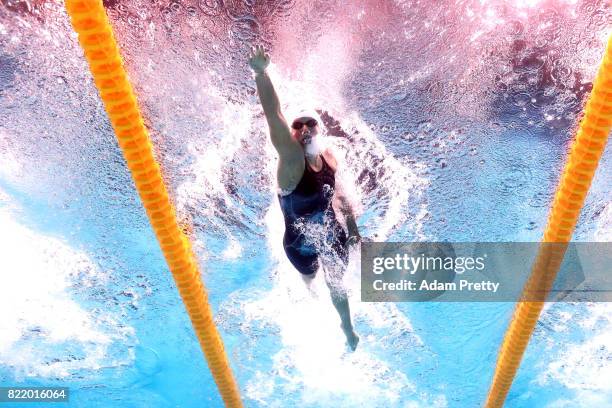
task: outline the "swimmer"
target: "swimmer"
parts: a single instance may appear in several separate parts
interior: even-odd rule
[[[355,351],[359,340],[352,327],[347,292],[340,281],[348,263],[348,249],[361,240],[351,205],[343,194],[334,177],[339,164],[331,151],[325,148],[321,128],[323,124],[317,112],[312,109],[304,110],[293,118],[290,128],[281,110],[280,102],[266,69],[270,62],[270,57],[259,44],[250,51],[249,64],[254,73],[259,97],[269,128],[271,140],[279,155],[277,178],[279,191],[278,196],[286,227],[283,242],[286,255],[309,287],[321,265],[331,296],[332,302],[340,316],[342,328],[350,348]],[[337,219],[334,207],[339,208],[346,220],[346,231]]]

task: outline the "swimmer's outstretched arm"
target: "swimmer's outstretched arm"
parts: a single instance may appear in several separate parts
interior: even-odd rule
[[[281,111],[280,102],[266,69],[270,62],[270,58],[269,54],[265,53],[263,46],[258,45],[251,50],[249,57],[249,64],[255,74],[255,78],[259,97],[269,127],[271,140],[277,151],[282,155],[283,153],[302,154],[301,146],[291,137],[291,132],[286,120]]]

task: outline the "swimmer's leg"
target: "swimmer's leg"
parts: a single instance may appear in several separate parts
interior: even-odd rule
[[[312,282],[318,270],[319,266],[318,256],[315,254],[305,254],[296,248],[296,246],[301,247],[299,243],[299,237],[295,238],[290,236],[286,233],[283,241],[286,254],[290,262],[297,270],[300,274],[310,294],[316,299],[317,295],[312,286]]]
[[[333,282],[330,278],[330,273],[324,266],[325,275],[325,279],[330,292],[332,302],[340,317],[341,321],[341,327],[347,339],[347,342],[351,350],[355,350],[359,341],[359,337],[355,333],[352,324],[350,314],[350,309],[346,290],[341,282]]]

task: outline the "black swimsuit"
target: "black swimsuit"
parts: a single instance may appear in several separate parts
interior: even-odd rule
[[[305,161],[305,169],[301,179],[296,188],[289,194],[285,196],[278,195],[286,226],[283,242],[285,251],[289,259],[299,272],[303,274],[311,274],[317,271],[319,264],[319,257],[323,257],[325,261],[348,263],[348,253],[346,249],[347,235],[337,219],[332,206],[332,201],[335,185],[335,177],[334,172],[321,155],[323,163],[322,171],[314,172]]]

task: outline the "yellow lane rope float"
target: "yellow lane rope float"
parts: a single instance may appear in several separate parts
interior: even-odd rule
[[[157,163],[153,155],[152,146],[120,55],[119,50],[101,0],[66,0],[65,4],[73,27],[77,33],[95,83],[105,107],[142,202],[185,306],[210,369],[225,404],[229,407],[242,407],[238,386],[233,377],[221,338],[214,323],[207,293],[202,281],[195,256],[188,239],[180,229]]]
[[[557,190],[542,241],[530,277],[525,285],[521,300],[517,303],[512,319],[501,346],[494,375],[485,406],[489,408],[502,407],[517,371],[528,343],[564,256],[566,247],[571,238],[600,158],[604,151],[612,125],[612,35],[608,41],[606,52],[598,72],[573,144],[566,163],[564,171]]]

